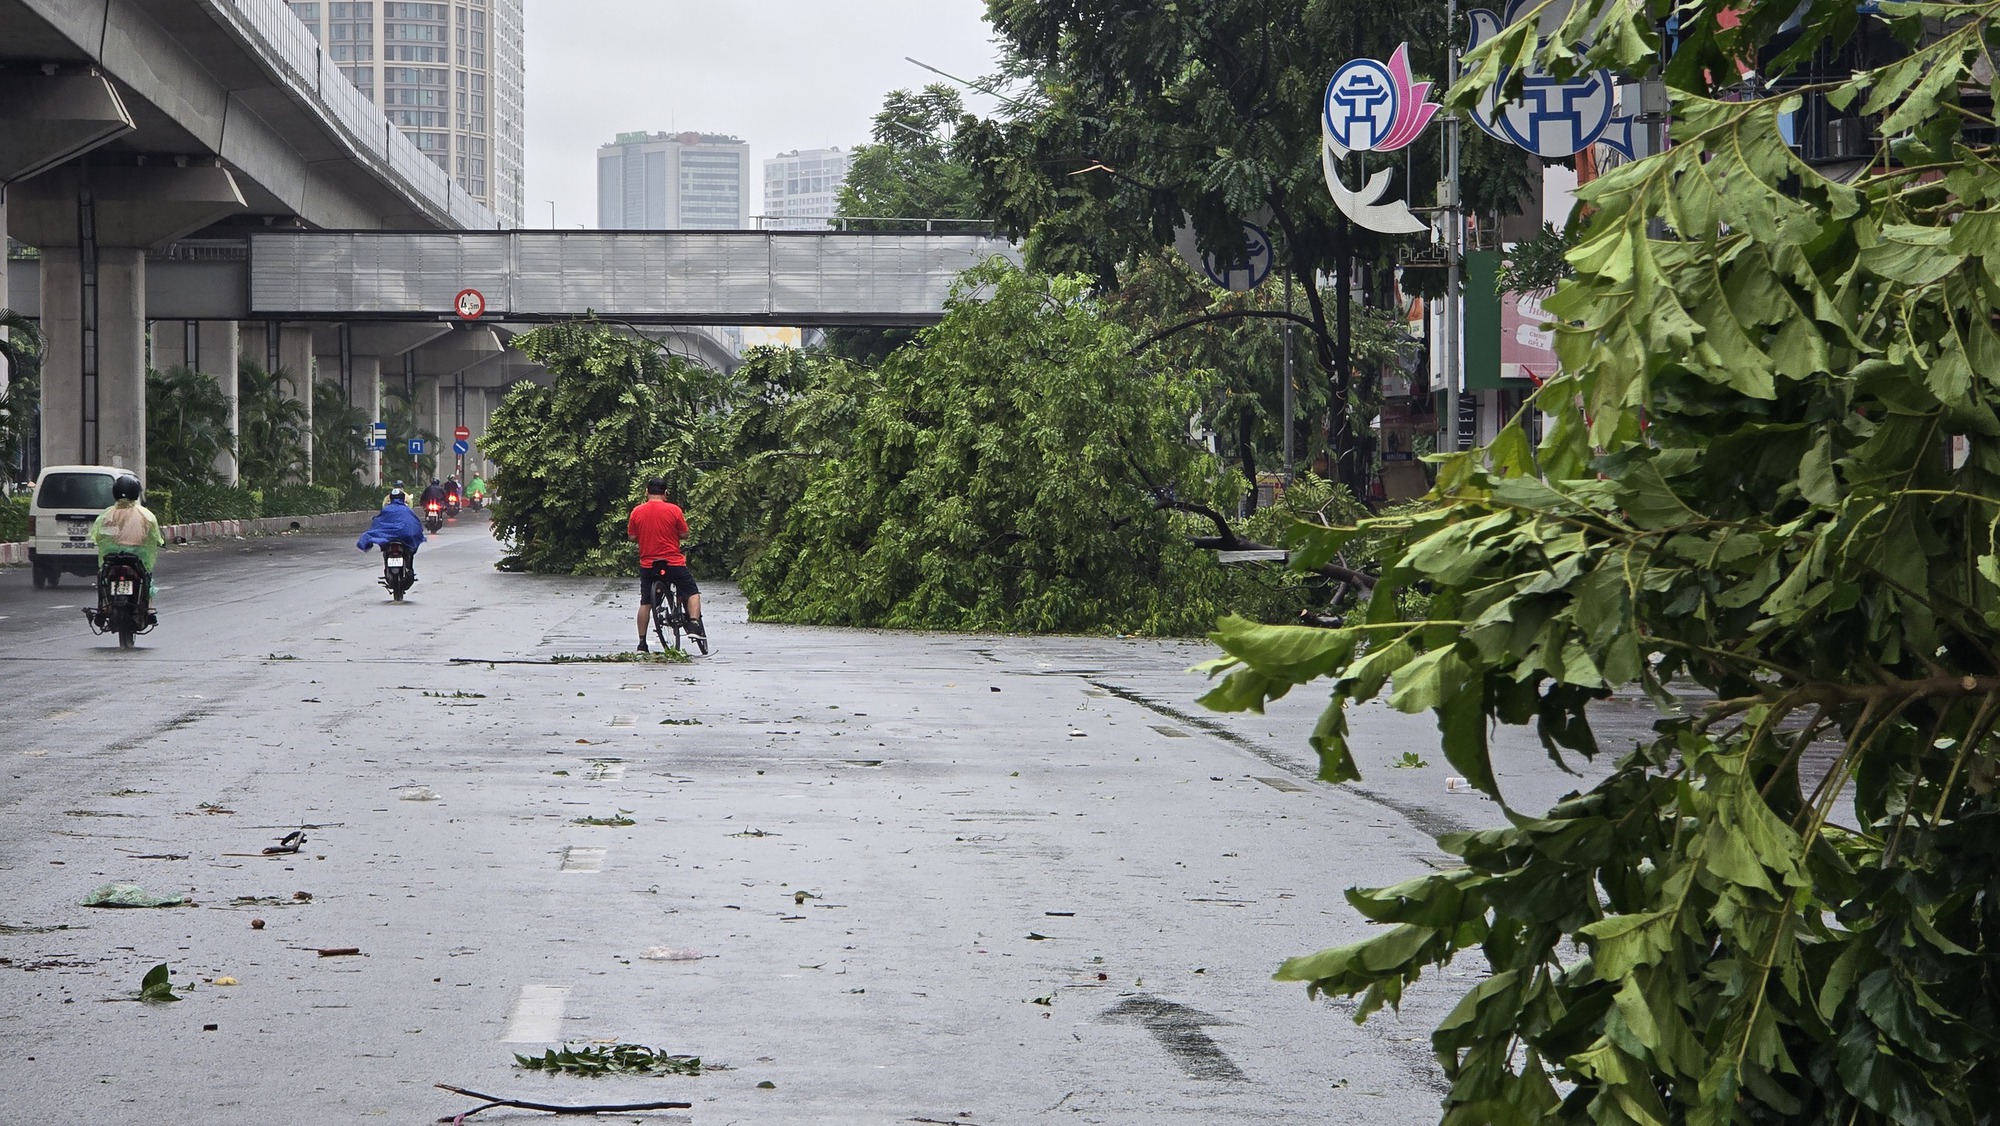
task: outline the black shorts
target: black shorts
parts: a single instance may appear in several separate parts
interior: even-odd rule
[[[657,562],[650,565],[642,565],[639,574],[639,588],[641,605],[651,606],[651,584],[656,577],[663,576],[674,585],[684,603],[691,597],[701,593],[688,567]]]

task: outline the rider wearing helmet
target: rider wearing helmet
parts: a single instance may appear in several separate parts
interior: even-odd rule
[[[409,581],[415,583],[414,558],[418,548],[426,539],[420,520],[408,505],[407,496],[401,487],[394,487],[383,507],[357,541],[357,549],[366,552],[375,546],[398,541],[406,548]]]
[[[101,513],[92,526],[91,537],[97,547],[100,567],[106,555],[115,552],[128,552],[138,556],[147,571],[149,603],[158,590],[151,580],[160,547],[165,545],[157,517],[140,503],[143,488],[137,476],[125,474],[115,478],[112,489],[114,504]]]

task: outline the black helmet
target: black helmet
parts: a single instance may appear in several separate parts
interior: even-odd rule
[[[432,477],[430,483],[431,485],[435,486],[440,483],[438,478]]]
[[[129,474],[118,476],[111,487],[114,500],[128,500],[136,502],[140,499],[143,491],[142,485],[137,477]]]
[[[405,491],[400,487],[395,487],[389,492],[388,497],[389,503],[396,504],[407,504],[407,499]]]

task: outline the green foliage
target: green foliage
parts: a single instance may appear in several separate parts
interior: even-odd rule
[[[346,510],[351,507],[342,489],[321,485],[289,485],[262,490],[260,509],[263,515],[282,516],[317,515]],[[377,507],[373,503],[362,507]]]
[[[257,490],[246,487],[214,483],[181,486],[171,492],[171,513],[157,512],[163,521],[171,523],[240,519],[255,519],[263,514],[262,494]]]
[[[30,497],[25,494],[14,497],[0,497],[0,543],[19,542],[27,539]]]
[[[7,388],[0,395],[0,475],[11,478],[23,474],[23,460],[34,439],[39,423],[40,376],[43,357],[43,343],[38,322],[6,309],[0,309],[0,330],[4,330],[7,339],[0,341],[0,357],[4,357],[7,367]]]
[[[631,827],[637,822],[628,815],[633,811],[620,809],[614,815],[604,816],[586,816],[572,819],[571,823],[583,826],[606,827]]]
[[[216,377],[177,365],[164,372],[148,371],[146,379],[147,485],[168,489],[219,482],[216,461],[230,450],[233,438],[229,428],[229,403]]]
[[[844,451],[811,464],[809,479],[778,533],[739,578],[755,616],[788,621],[926,628],[1184,633],[1212,620],[1226,582],[1211,557],[1189,546],[1189,528],[1161,506],[1161,499],[1203,500],[1216,477],[1214,461],[1188,444],[1184,428],[1206,388],[1207,375],[1161,371],[1131,352],[1133,336],[1099,316],[1082,279],[1028,275],[997,259],[965,274],[942,322],[874,371],[840,367],[827,370],[828,392],[854,401]]]
[[[1587,707],[1616,691],[1690,697],[1694,715],[1666,719],[1601,782],[1544,814],[1440,841],[1464,866],[1347,897],[1380,930],[1362,942],[1289,960],[1278,974],[1320,992],[1361,995],[1360,1016],[1395,1003],[1423,972],[1469,954],[1489,969],[1431,1037],[1449,1083],[1445,1123],[1985,1123],[2000,1117],[2000,978],[1992,972],[2000,946],[2000,651],[2000,338],[1991,315],[2000,298],[2000,185],[1986,133],[1962,133],[1961,97],[1992,95],[1982,61],[1997,5],[1887,7],[1912,52],[1831,90],[1835,102],[1881,117],[1897,156],[1844,185],[1827,181],[1784,146],[1780,124],[1795,97],[1710,97],[1790,18],[1806,30],[1771,70],[1848,35],[1859,18],[1851,4],[1728,5],[1741,19],[1723,30],[1706,0],[1677,10],[1686,38],[1664,70],[1674,87],[1674,147],[1611,172],[1581,192],[1593,211],[1566,259],[1575,272],[1549,300],[1564,368],[1536,403],[1555,417],[1540,450],[1512,425],[1485,451],[1442,460],[1435,506],[1360,523],[1381,546],[1382,583],[1348,628],[1310,631],[1224,621],[1212,707],[1253,709],[1299,685],[1324,679],[1333,697],[1312,739],[1328,781],[1355,778],[1346,716],[1362,700],[1437,717],[1445,759],[1474,786],[1499,799],[1490,726],[1533,724],[1550,756],[1599,753]],[[1581,6],[1547,39],[1528,20],[1468,57],[1473,76],[1451,94],[1462,105],[1538,52],[1552,65],[1650,69],[1663,6]],[[1302,529],[1300,563],[1329,559],[1357,530]],[[1406,617],[1402,591],[1427,589],[1426,613]]]
[[[499,499],[491,506],[494,534],[512,545],[504,567],[542,573],[629,573],[636,570],[636,550],[626,542],[625,526],[631,508],[644,499],[643,481],[656,474],[669,480],[669,498],[685,497],[704,444],[707,416],[718,392],[715,373],[662,356],[657,345],[593,323],[553,325],[516,338],[515,347],[550,370],[552,386],[518,383],[492,416],[481,448],[497,467],[490,484]]]
[[[302,479],[305,469],[303,453],[308,421],[306,405],[289,396],[292,377],[284,371],[269,372],[247,356],[239,362],[238,389],[238,452],[240,481],[249,486],[279,485]]]
[[[777,348],[753,348],[733,374],[727,410],[713,416],[715,459],[689,489],[687,514],[703,551],[690,561],[700,574],[737,575],[778,537],[818,465],[843,453],[861,401],[846,390],[867,383],[853,364],[831,356]]]
[[[313,481],[324,486],[356,478],[368,461],[367,434],[373,420],[360,408],[350,404],[337,382],[322,380],[314,384],[312,422],[312,459]]]
[[[152,968],[143,977],[139,993],[138,1000],[148,1003],[159,1003],[176,1002],[183,999],[173,993],[168,964],[162,963]]]
[[[515,1054],[517,1066],[529,1070],[569,1074],[594,1078],[614,1074],[652,1076],[698,1076],[704,1072],[703,1060],[693,1055],[665,1053],[633,1042],[572,1048],[548,1049],[543,1056]],[[717,1070],[713,1064],[707,1070]]]
[[[933,84],[915,92],[899,89],[888,92],[873,122],[873,143],[857,147],[839,196],[838,215],[851,217],[848,229],[900,229],[904,224],[871,222],[875,219],[981,219],[975,200],[972,171],[967,165],[951,160],[951,137],[966,118],[959,92],[945,84]]]

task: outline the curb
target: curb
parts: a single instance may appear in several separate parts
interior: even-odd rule
[[[312,530],[327,531],[352,530],[366,527],[376,514],[374,510],[359,510],[310,516],[281,516],[244,520],[203,521],[161,526],[161,531],[169,546],[184,542]],[[27,542],[0,543],[0,565],[25,565],[29,560]]]

